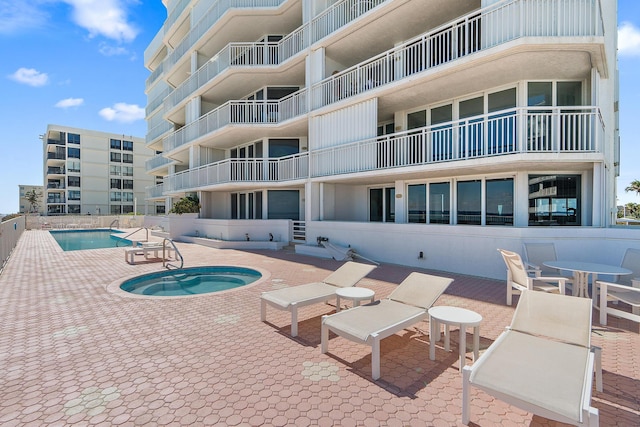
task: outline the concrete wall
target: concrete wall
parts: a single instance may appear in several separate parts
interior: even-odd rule
[[[498,279],[506,278],[506,266],[496,249],[501,248],[515,251],[523,254],[523,242],[554,242],[559,260],[577,260],[619,265],[627,248],[640,248],[640,227],[590,228],[555,227],[543,228],[484,227],[416,224],[366,223],[327,221],[307,222],[307,241],[314,245],[317,236],[328,237],[332,243],[345,247],[349,245],[362,255],[380,262],[390,263]],[[418,258],[420,251],[425,255],[423,259]]]

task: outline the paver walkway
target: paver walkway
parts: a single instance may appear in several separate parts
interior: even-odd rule
[[[195,297],[146,299],[127,297],[111,289],[122,278],[163,269],[160,263],[129,265],[123,260],[123,248],[62,252],[47,231],[26,231],[22,237],[0,279],[0,426],[82,425],[190,425],[448,426],[460,424],[461,377],[458,370],[457,333],[452,334],[452,351],[446,354],[439,343],[435,361],[429,361],[426,321],[382,341],[381,380],[371,380],[370,348],[333,336],[328,355],[320,354],[320,317],[335,308],[324,303],[301,309],[299,338],[289,337],[290,314],[269,308],[267,323],[260,322],[260,292],[322,279],[342,263],[298,255],[285,251],[250,251],[219,250],[190,244],[178,244],[188,265],[226,265],[255,267],[265,275],[258,283],[229,291]],[[594,322],[593,344],[603,347],[604,393],[594,392],[593,402],[601,413],[601,426],[640,426],[640,336],[637,324],[612,318],[606,328]],[[510,322],[514,308],[505,306],[505,282],[437,272],[456,279],[436,304],[467,307],[482,314],[481,350],[486,348]],[[481,426],[557,425],[495,400],[480,391],[472,392],[471,422]],[[383,298],[414,269],[384,264],[359,283],[376,291],[376,298]]]

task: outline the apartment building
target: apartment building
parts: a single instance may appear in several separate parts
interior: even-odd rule
[[[56,125],[48,125],[46,133],[42,135],[44,159],[44,214],[49,215],[80,214],[109,214],[146,213],[145,188],[154,184],[153,178],[146,173],[145,162],[154,155],[146,146],[143,138]]]
[[[44,201],[44,187],[36,185],[19,185],[19,213],[43,213],[45,208]],[[31,195],[36,195],[35,199],[30,198]],[[35,202],[35,204],[31,202]]]
[[[272,220],[289,219],[294,230],[306,230],[301,239],[313,244],[320,235],[384,261],[429,267],[447,259],[484,250],[487,239],[502,238],[512,242],[608,226],[615,222],[616,178],[619,167],[618,104],[616,40],[617,4],[616,0],[440,0],[420,1],[392,0],[168,0],[166,22],[145,52],[145,66],[152,72],[146,82],[148,132],[145,145],[159,153],[145,165],[159,183],[147,190],[147,200],[167,205],[185,194],[197,193],[202,203],[201,218],[238,227],[237,221],[261,220],[266,230]]]

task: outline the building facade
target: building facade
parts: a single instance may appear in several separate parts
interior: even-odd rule
[[[518,240],[546,234],[550,229],[601,228],[616,223],[616,178],[619,167],[617,60],[617,2],[613,0],[433,0],[428,2],[397,0],[255,0],[251,1],[168,0],[166,22],[145,52],[145,64],[152,73],[146,81],[148,131],[145,144],[158,154],[147,162],[147,170],[158,182],[147,190],[147,200],[170,207],[172,200],[193,192],[200,197],[202,219],[233,221],[262,220],[290,219],[294,228],[307,230],[301,238],[312,244],[320,236],[360,249],[383,261],[414,264],[478,248],[468,240],[480,241],[497,236]],[[438,250],[442,243],[453,246],[450,253]]]
[[[44,199],[44,187],[35,185],[19,185],[19,213],[44,213],[45,208]],[[37,197],[32,199],[32,195]]]
[[[153,178],[146,173],[145,162],[154,155],[146,146],[143,138],[56,125],[48,125],[46,133],[42,136],[44,157],[44,214],[49,215],[82,214],[110,214],[145,213],[145,188],[154,184]]]

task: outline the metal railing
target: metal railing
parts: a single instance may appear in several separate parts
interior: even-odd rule
[[[169,269],[172,267],[178,269],[182,269],[184,264],[184,258],[172,239],[166,238],[162,242],[163,250],[163,257],[162,255],[163,263],[163,267]],[[167,243],[172,246],[174,251],[176,255],[175,258],[180,261],[180,265],[178,266],[172,264],[167,262],[167,257],[165,251],[166,251]]]
[[[162,182],[161,184],[157,184],[153,186],[146,187],[145,191],[146,193],[146,199],[154,199],[162,197],[164,193],[164,185]]]
[[[155,156],[145,161],[145,167],[147,172],[148,172],[157,168],[169,165],[173,162],[173,160],[163,156],[162,154],[156,154]]]
[[[306,221],[292,221],[291,237],[292,241],[297,242],[306,242]]]
[[[0,223],[0,274],[1,274],[7,261],[8,261],[12,253],[24,231],[26,222],[24,216],[19,216]]]
[[[311,152],[310,177],[324,176],[470,159],[521,153],[586,153],[603,152],[604,126],[598,107],[538,107],[516,108],[461,120],[438,124],[318,150]]]
[[[233,158],[170,175],[164,178],[164,191],[172,192],[234,182],[280,182],[308,178],[308,152],[277,158],[257,158],[243,159]]]
[[[442,26],[336,74],[312,86],[311,91],[312,108],[318,108],[434,68],[474,53],[524,37],[560,37],[597,36],[603,34],[603,23],[600,15],[599,0],[516,0],[506,3],[502,2],[468,14]]]
[[[237,100],[229,101],[204,115],[197,120],[164,137],[163,142],[163,152],[167,153],[181,146],[230,124],[276,124],[307,113],[306,99],[307,93],[306,88],[276,101],[259,101]]]
[[[139,242],[147,242],[149,239],[149,232],[148,228],[144,227],[141,227],[127,234],[126,236],[122,237],[118,236],[118,239],[121,239],[116,242],[116,247],[119,247],[120,242],[127,240],[129,237],[134,235],[143,230],[145,230],[145,236],[144,240],[139,240],[137,239],[134,241]]]
[[[172,123],[164,121],[150,129],[149,130],[145,138],[145,143],[148,144],[174,129],[174,127]]]
[[[336,30],[368,12],[375,7],[390,0],[344,0],[333,5],[314,18],[311,24],[310,33],[314,42],[323,38],[336,31]]]

